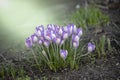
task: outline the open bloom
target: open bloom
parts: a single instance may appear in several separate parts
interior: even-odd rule
[[[31,48],[32,46],[32,42],[30,38],[28,37],[25,42],[26,47]]]
[[[68,51],[66,50],[60,50],[60,56],[65,60],[68,54]]]
[[[95,50],[95,45],[93,43],[89,42],[87,48],[88,46],[88,52],[91,52]]]

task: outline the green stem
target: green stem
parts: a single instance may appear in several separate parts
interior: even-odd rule
[[[39,64],[37,60],[37,58],[32,48],[32,53],[36,62],[36,63],[39,67]],[[40,67],[39,70],[41,71]]]

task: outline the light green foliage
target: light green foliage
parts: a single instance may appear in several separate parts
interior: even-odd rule
[[[86,29],[90,26],[91,28],[91,26],[98,27],[100,27],[98,26],[104,23],[105,25],[109,20],[108,16],[104,15],[99,9],[92,6],[87,6],[89,7],[82,7],[74,13],[73,14],[71,18],[71,22],[77,25],[78,26],[82,27]]]

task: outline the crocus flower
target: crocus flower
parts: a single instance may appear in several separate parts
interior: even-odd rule
[[[71,25],[67,25],[67,28],[70,36],[73,32],[73,29]]]
[[[33,33],[35,34],[31,35],[31,37],[32,43],[36,43],[38,40],[38,38],[37,34]]]
[[[43,44],[47,47],[49,47],[50,43],[48,40],[44,40]]]
[[[65,60],[68,54],[68,51],[66,50],[60,50],[60,56]]]
[[[43,41],[41,39],[37,42],[41,45]]]
[[[61,36],[63,32],[62,28],[61,27],[58,32]]]
[[[35,28],[38,30],[39,28],[39,30],[44,31],[44,27],[45,26],[41,25]]]
[[[72,24],[69,25],[73,28],[70,29],[72,29],[72,33],[76,33],[77,27],[76,29],[76,25]]]
[[[42,25],[37,27],[36,28],[36,32],[37,36],[42,36],[44,31],[44,27]]]
[[[28,37],[25,42],[26,47],[31,48],[32,46],[32,42],[30,37]]]
[[[88,52],[91,52],[95,50],[95,45],[93,43],[89,42],[87,48],[88,46]]]
[[[76,34],[79,36],[81,36],[83,33],[81,28],[78,28]]]
[[[55,38],[54,37],[54,41],[56,44],[60,44],[61,42],[61,37],[59,36]]]
[[[72,35],[72,41],[80,42],[79,41],[80,37],[77,35]]]
[[[63,45],[65,41],[64,39],[61,39],[60,45]]]
[[[73,41],[72,43],[74,48],[78,48],[79,44],[79,41]]]
[[[46,30],[44,32],[44,38],[50,41],[52,40],[51,32],[50,32]]]
[[[67,39],[69,35],[67,32],[63,32],[62,37],[63,39]]]

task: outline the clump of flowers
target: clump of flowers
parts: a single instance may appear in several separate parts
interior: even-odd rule
[[[31,48],[34,54],[35,58],[40,58],[38,59],[34,59],[37,60],[41,60],[39,61],[35,61],[38,63],[36,64],[41,64],[46,65],[51,69],[56,71],[58,68],[70,66],[71,65],[73,69],[79,60],[80,55],[83,55],[79,52],[81,52],[81,49],[79,48],[81,37],[83,34],[82,28],[77,28],[76,25],[72,24],[69,24],[66,26],[65,27],[52,24],[48,24],[46,28],[42,25],[41,25],[37,27],[36,28],[35,32],[31,36],[26,39],[25,43],[26,47]],[[87,49],[88,47],[88,52],[91,52],[95,50],[95,45],[92,43],[88,43]],[[34,50],[33,47],[37,47],[39,49],[35,50],[37,49]],[[40,56],[35,56],[35,55],[39,55]],[[42,63],[39,63],[40,62]]]

